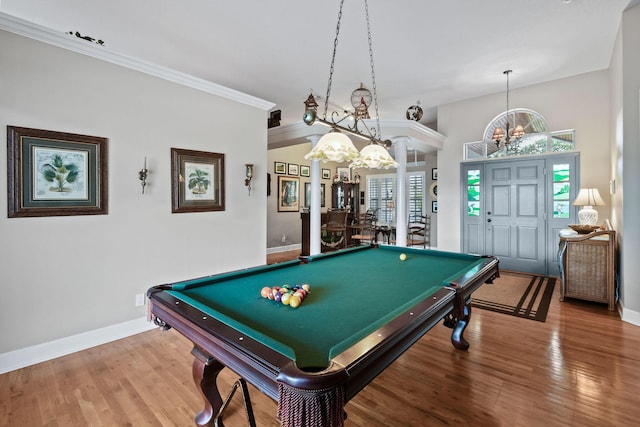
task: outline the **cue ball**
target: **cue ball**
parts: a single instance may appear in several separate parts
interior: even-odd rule
[[[399,258],[401,261],[405,261],[407,258],[406,254],[402,253],[403,254],[400,254]]]

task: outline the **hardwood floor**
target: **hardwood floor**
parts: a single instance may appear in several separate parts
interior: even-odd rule
[[[290,250],[292,251],[279,252],[267,255],[267,263],[269,264],[296,259],[300,254],[300,250]]]
[[[346,405],[348,426],[630,426],[638,424],[640,416],[640,328],[621,321],[603,305],[574,301],[560,302],[557,285],[547,321],[543,323],[475,309],[465,336],[472,346],[468,352],[457,351],[449,344],[450,330],[440,325],[435,327]],[[191,379],[191,343],[174,331],[154,330],[26,368],[0,375],[0,426],[191,426],[195,415],[201,408],[201,399]],[[259,426],[275,426],[276,403],[251,386],[250,394]],[[246,425],[238,393],[224,421],[228,427]],[[235,379],[234,373],[225,368],[220,378],[224,395]]]

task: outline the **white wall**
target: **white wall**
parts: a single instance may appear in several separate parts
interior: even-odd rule
[[[219,97],[0,30],[0,164],[7,165],[6,125],[108,137],[108,215],[8,219],[7,214],[7,173],[0,173],[0,262],[0,354],[145,317],[146,307],[135,307],[135,295],[143,293],[151,286],[265,263],[266,241],[266,111]],[[224,212],[171,214],[170,147],[225,153],[226,208]],[[255,163],[256,180],[250,198],[243,181],[245,163]],[[149,185],[143,197],[137,175],[146,155],[148,159]]]
[[[617,111],[615,118],[617,124],[613,140],[617,145],[617,153],[614,176],[619,184],[616,192],[617,208],[622,210],[622,214],[616,212],[621,225],[620,242],[621,260],[621,300],[623,307],[623,319],[640,325],[640,286],[637,279],[640,274],[640,266],[638,262],[640,251],[640,224],[638,212],[640,211],[640,192],[637,187],[640,182],[640,169],[638,165],[640,159],[640,6],[635,6],[623,13],[621,31],[621,58],[618,54],[616,79],[617,94],[621,103],[616,103]]]
[[[597,207],[601,218],[608,218],[610,214],[609,185],[610,170],[609,157],[609,82],[607,69],[510,91],[511,108],[529,108],[543,115],[547,121],[550,130],[576,129],[576,150],[581,152],[580,186],[598,188],[608,206]],[[504,111],[505,92],[440,106],[438,110],[438,131],[447,136],[443,149],[438,154],[439,181],[438,186],[439,217],[438,226],[438,248],[443,250],[460,251],[460,163],[463,159],[463,143],[480,140],[487,124],[499,113]]]

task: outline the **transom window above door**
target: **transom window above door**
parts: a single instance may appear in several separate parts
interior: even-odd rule
[[[482,141],[464,143],[464,160],[488,158],[495,158],[563,152],[574,151],[575,130],[552,131],[548,130],[546,121],[542,115],[530,109],[518,108],[502,113],[495,117],[485,128]],[[494,139],[496,131],[507,129],[507,123],[510,129],[514,129],[516,125],[522,126],[525,134],[511,139],[508,144],[498,144]]]

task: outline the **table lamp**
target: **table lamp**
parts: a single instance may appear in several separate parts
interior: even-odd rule
[[[598,219],[598,212],[592,206],[603,206],[605,204],[599,193],[598,189],[592,188],[585,189],[580,189],[577,197],[572,204],[578,206],[583,206],[578,213],[579,223],[582,225],[597,225]]]

